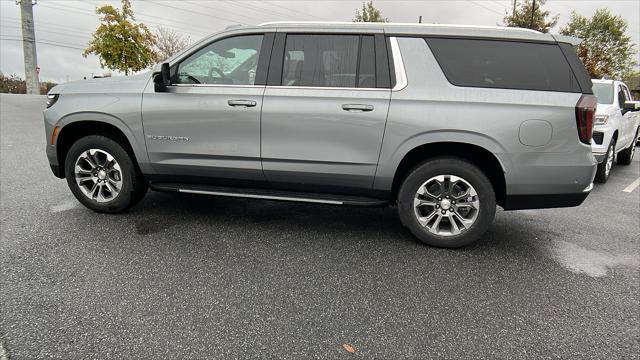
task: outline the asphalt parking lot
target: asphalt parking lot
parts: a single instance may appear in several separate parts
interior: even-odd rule
[[[0,95],[0,192],[1,222],[0,263],[0,355],[12,359],[57,358],[69,359],[112,358],[291,358],[386,358],[580,358],[619,359],[640,358],[640,187],[630,192],[622,191],[640,177],[640,163],[637,157],[631,166],[614,166],[609,183],[596,186],[584,204],[577,208],[500,212],[486,236],[473,246],[457,250],[444,250],[423,246],[402,228],[394,208],[351,208],[320,205],[233,199],[149,192],[142,203],[124,215],[95,214],[78,204],[63,181],[54,177],[47,164],[42,116],[44,96]]]

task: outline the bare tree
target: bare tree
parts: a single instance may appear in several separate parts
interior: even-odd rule
[[[159,25],[155,33],[156,39],[156,51],[158,55],[158,61],[162,62],[187,47],[190,43],[190,38],[177,33],[173,30]]]

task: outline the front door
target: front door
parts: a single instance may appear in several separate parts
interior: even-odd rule
[[[260,159],[260,113],[265,85],[256,85],[256,78],[265,36],[260,34],[229,37],[214,41],[171,65],[171,85],[163,92],[155,92],[152,83],[143,96],[142,113],[147,149],[152,166],[158,174],[187,175],[211,178],[226,178],[256,180],[263,180]]]
[[[262,115],[262,158],[265,177],[272,182],[304,185],[313,187],[318,185],[349,188],[372,188],[383,136],[391,92],[389,88],[388,69],[387,65],[387,79],[382,81],[376,71],[376,51],[384,50],[384,38],[374,42],[374,35],[293,34],[278,34],[274,47],[269,74],[269,84],[265,91]],[[273,84],[273,72],[277,73],[277,83]]]

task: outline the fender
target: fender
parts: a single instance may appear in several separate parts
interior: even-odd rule
[[[394,177],[400,163],[407,154],[412,150],[420,146],[437,143],[457,143],[473,145],[483,148],[492,153],[496,158],[500,164],[505,175],[511,167],[511,162],[504,148],[493,138],[484,134],[463,130],[434,130],[416,134],[406,139],[393,149],[389,149],[390,146],[383,144],[374,181],[374,189],[387,191],[391,189]]]
[[[54,125],[60,127],[60,134],[63,134],[66,126],[70,124],[85,121],[89,121],[105,123],[113,126],[120,130],[126,137],[133,151],[139,166],[144,173],[147,170],[149,161],[145,145],[143,130],[141,121],[136,123],[132,129],[126,122],[110,114],[96,111],[81,111],[68,114],[63,117]]]

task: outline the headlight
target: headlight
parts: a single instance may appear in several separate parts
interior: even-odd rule
[[[49,108],[54,105],[57,101],[59,97],[59,94],[49,94],[48,96],[47,94],[47,99],[46,108]]]
[[[608,115],[596,115],[595,118],[594,125],[603,125],[607,124],[608,120]]]

